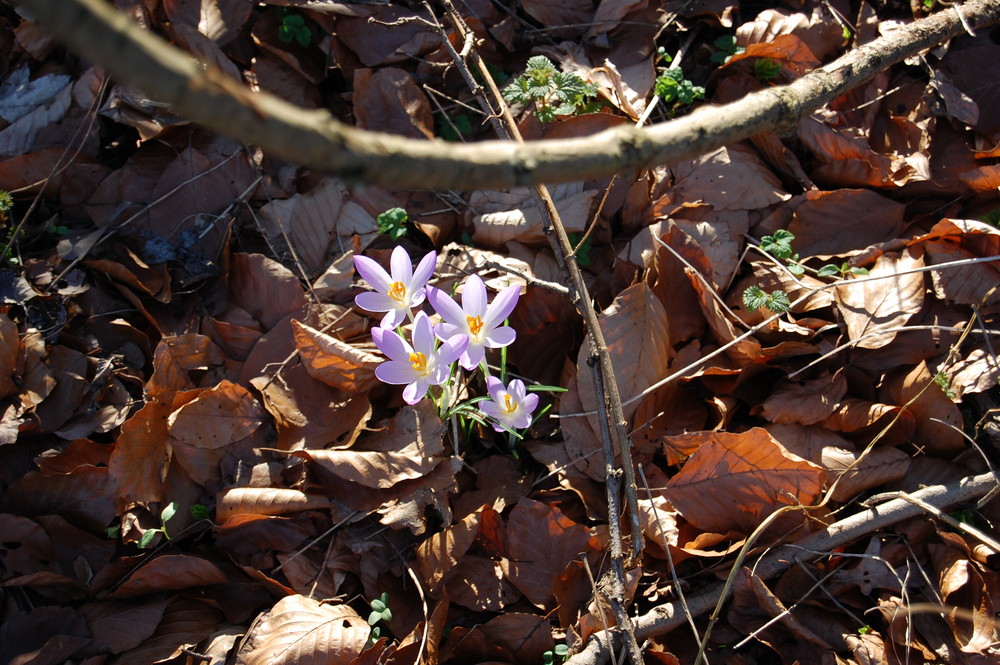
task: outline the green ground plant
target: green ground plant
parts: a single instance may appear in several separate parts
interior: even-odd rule
[[[551,122],[561,116],[570,116],[596,112],[601,106],[596,100],[597,86],[586,82],[579,76],[573,73],[560,71],[546,56],[534,56],[528,60],[525,72],[513,80],[503,91],[503,98],[510,104],[534,105],[535,116],[542,122]]]

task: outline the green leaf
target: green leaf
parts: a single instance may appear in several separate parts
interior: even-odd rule
[[[380,611],[373,610],[370,614],[367,621],[371,626],[375,626],[382,619],[382,615]]]
[[[161,523],[165,524],[167,522],[176,514],[179,505],[175,502],[170,502],[162,510],[160,515]]]
[[[190,507],[191,514],[194,518],[199,520],[204,519],[210,519],[210,513],[207,507],[201,504],[196,504]]]
[[[788,311],[791,305],[788,297],[786,293],[777,289],[771,293],[767,298],[765,306],[773,312],[778,313],[783,313]]]
[[[144,532],[139,541],[138,546],[143,549],[149,546],[156,536],[156,535],[162,531],[159,529],[151,529]]]
[[[831,264],[827,264],[818,269],[817,274],[818,277],[827,277],[834,276],[840,274],[840,271],[836,265]]]
[[[370,604],[372,610],[379,613],[383,612],[386,608],[386,604],[382,600],[378,599],[373,599]]]
[[[569,649],[566,644],[559,644],[554,647],[554,652],[556,655],[564,657],[568,655]]]
[[[392,619],[392,613],[390,608],[386,607],[381,613],[383,621],[390,622]]]
[[[796,276],[802,276],[805,272],[805,268],[800,264],[795,262],[791,262],[787,264],[787,268],[792,274]]]
[[[754,63],[754,76],[760,81],[770,81],[777,77],[781,71],[782,67],[780,63],[770,58],[761,58]]]
[[[753,311],[765,306],[767,300],[767,295],[759,286],[750,286],[742,293],[742,299],[745,309]]]

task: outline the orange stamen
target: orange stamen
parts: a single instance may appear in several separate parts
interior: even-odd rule
[[[470,332],[472,336],[477,337],[479,336],[483,327],[483,322],[479,316],[466,316],[467,323],[469,327]]]
[[[518,409],[518,405],[513,399],[509,393],[504,395],[505,408],[508,414],[514,413]]]
[[[393,299],[401,303],[405,302],[406,292],[406,287],[401,281],[395,281],[390,285],[390,289],[387,294]]]
[[[426,356],[420,352],[414,352],[409,355],[409,360],[414,370],[422,374],[427,373],[427,365]]]

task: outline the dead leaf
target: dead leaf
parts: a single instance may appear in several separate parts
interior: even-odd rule
[[[241,661],[247,665],[289,665],[308,662],[327,663],[349,663],[360,654],[368,640],[370,628],[367,622],[348,606],[343,604],[325,605],[308,597],[296,595],[283,598],[276,603],[251,635],[253,648]]]
[[[666,496],[685,519],[706,531],[720,533],[735,531],[750,533],[772,512],[783,506],[810,505],[817,499],[822,488],[825,474],[820,467],[789,452],[763,429],[755,428],[743,433],[704,432],[704,441],[667,485]]]
[[[377,382],[374,373],[375,368],[384,361],[382,357],[369,353],[297,321],[292,321],[299,356],[311,377],[350,394],[364,392]]]
[[[192,447],[215,449],[224,447],[249,436],[262,425],[264,414],[262,407],[247,389],[228,381],[223,381],[216,386],[203,391],[171,414],[168,419],[169,435],[176,441]]]
[[[847,382],[843,372],[838,372],[833,377],[826,375],[805,381],[796,382],[785,380],[781,382],[763,404],[762,416],[772,423],[798,423],[804,425],[812,425],[820,422],[831,414],[839,401],[847,393]]]
[[[899,332],[891,329],[902,328],[923,305],[925,289],[923,273],[900,274],[923,266],[923,259],[911,250],[904,253],[882,255],[866,278],[883,277],[854,284],[850,280],[836,287],[834,292],[837,304],[847,326],[849,338],[860,348],[872,349],[881,348],[891,343]]]

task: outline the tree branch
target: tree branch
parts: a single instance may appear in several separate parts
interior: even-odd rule
[[[105,67],[120,83],[140,89],[194,121],[220,133],[260,146],[269,154],[337,174],[343,178],[401,188],[448,189],[500,188],[523,185],[585,180],[691,158],[764,131],[792,128],[801,117],[867,80],[886,67],[959,34],[965,29],[958,11],[970,27],[977,29],[1000,21],[1000,4],[994,0],[974,0],[939,12],[857,48],[788,85],[759,91],[727,105],[702,107],[683,117],[644,130],[625,125],[584,138],[540,141],[520,144],[499,140],[457,145],[438,140],[424,141],[356,129],[334,120],[326,111],[302,109],[263,92],[250,92],[243,84],[171,46],[101,0],[21,0],[46,28],[78,53]]]
[[[814,560],[840,546],[854,541],[863,536],[916,516],[924,512],[921,507],[898,497],[848,517],[796,543],[783,546],[760,558],[751,571],[759,579],[773,578],[797,563]],[[910,493],[910,496],[940,509],[946,509],[975,500],[997,486],[997,480],[991,472],[964,478],[951,484],[929,486]],[[686,621],[683,608],[679,602],[672,602],[657,607],[636,620],[636,638],[643,639],[669,632]],[[566,661],[566,665],[596,665],[606,662],[611,651],[607,635],[596,634],[590,637],[585,648]],[[724,584],[718,583],[702,593],[687,597],[687,608],[693,616],[709,611],[714,607]]]

